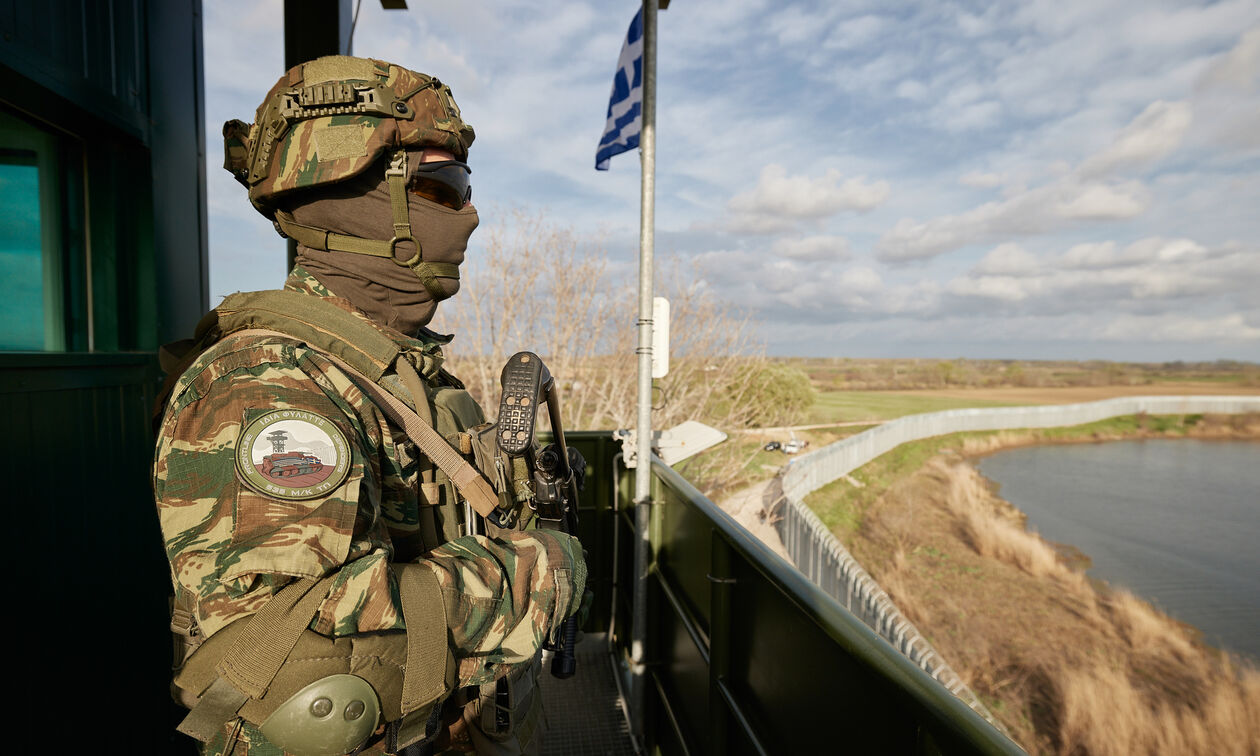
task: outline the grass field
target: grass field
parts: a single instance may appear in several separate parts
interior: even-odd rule
[[[936,396],[912,392],[892,391],[830,391],[818,393],[805,424],[861,421],[883,421],[907,415],[952,409],[974,407],[1012,406],[1021,403],[1012,400],[988,399],[976,392],[967,397]]]
[[[820,391],[802,424],[829,423],[869,420],[882,421],[906,415],[961,408],[1015,406],[1087,402],[1125,396],[1168,395],[1260,395],[1260,387],[1225,381],[1169,381],[1151,384],[1103,386],[949,388],[906,390],[842,390]]]

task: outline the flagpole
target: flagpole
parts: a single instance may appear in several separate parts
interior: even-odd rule
[[[658,0],[643,0],[643,58],[641,150],[641,201],[638,340],[638,397],[636,433],[635,518],[636,523],[635,580],[631,635],[631,697],[630,706],[632,732],[640,743],[644,743],[647,615],[646,606],[650,552],[652,431],[651,414],[652,394],[653,284],[655,164],[655,108],[657,14]]]

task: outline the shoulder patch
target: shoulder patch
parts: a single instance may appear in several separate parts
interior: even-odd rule
[[[339,487],[348,476],[351,465],[351,454],[345,435],[333,422],[318,414],[302,410],[277,410],[265,411],[244,423],[235,450],[237,472],[243,482],[252,489],[270,498],[293,501],[322,497]]]

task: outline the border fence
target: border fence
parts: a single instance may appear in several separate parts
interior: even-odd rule
[[[1001,729],[1000,724],[898,609],[890,598],[803,501],[806,495],[844,476],[903,443],[957,432],[1074,426],[1120,416],[1141,414],[1162,415],[1260,413],[1260,396],[1145,396],[1119,398],[1081,404],[949,410],[901,417],[792,460],[778,479],[767,489],[766,508],[775,517],[777,531],[792,560],[807,577],[982,716]]]

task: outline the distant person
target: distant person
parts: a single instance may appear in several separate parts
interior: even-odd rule
[[[177,635],[176,694],[193,711],[181,726],[211,754],[429,753],[447,748],[482,753],[538,753],[543,727],[537,684],[539,646],[576,607],[587,576],[579,542],[561,532],[526,529],[528,515],[510,530],[480,520],[464,503],[488,498],[516,507],[513,469],[505,472],[484,449],[484,412],[443,365],[442,346],[451,339],[426,330],[439,302],[456,294],[467,241],[478,223],[466,160],[474,134],[441,81],[382,61],[333,55],[292,68],[272,87],[251,126],[234,120],[225,125],[226,167],[247,188],[252,205],[298,244],[297,261],[282,290],[232,295],[202,321],[194,340],[167,348],[164,364],[172,374],[156,451],[153,484],[175,592],[172,626]]]

